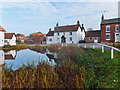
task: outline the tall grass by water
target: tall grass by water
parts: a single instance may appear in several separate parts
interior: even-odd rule
[[[48,64],[44,62],[39,62],[39,63],[36,68],[34,64],[34,63],[30,65],[29,62],[27,66],[24,65],[19,69],[15,71],[14,71],[11,69],[5,68],[4,66],[3,71],[3,88],[66,88],[64,87],[69,88],[76,88],[74,87],[79,88],[84,88],[83,80],[82,75],[85,71],[84,66],[80,68],[74,64],[69,60],[70,61],[64,61],[62,65],[61,66],[57,65],[54,67],[53,67]]]

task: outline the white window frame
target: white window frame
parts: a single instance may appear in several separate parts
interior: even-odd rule
[[[89,37],[89,40],[93,40],[93,37]]]
[[[106,32],[110,32],[110,25],[107,25],[106,28]],[[109,28],[109,31],[107,31],[107,28]]]
[[[106,33],[106,37],[108,35],[110,36],[110,33]],[[107,39],[105,40],[110,40],[110,37],[109,39],[105,38]]]
[[[94,37],[94,40],[98,40],[98,37]]]
[[[115,31],[120,31],[119,30],[119,25],[115,25]],[[116,27],[118,26],[118,30],[117,29]]]

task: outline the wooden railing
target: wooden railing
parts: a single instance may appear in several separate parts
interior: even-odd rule
[[[107,46],[107,48],[110,48],[111,52],[111,59],[115,58],[114,57],[114,50],[118,51],[119,53],[120,51],[120,49],[116,48],[112,46],[104,45],[106,44],[94,43],[88,43],[74,44],[68,44],[64,43],[66,44],[62,44],[62,46],[74,46],[88,48],[93,48],[93,49],[97,48],[101,48],[103,54]]]

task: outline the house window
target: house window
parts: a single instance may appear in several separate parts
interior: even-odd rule
[[[70,35],[72,35],[72,32],[70,32]]]
[[[110,26],[106,26],[106,32],[110,32]]]
[[[89,40],[92,40],[92,37],[89,37]]]
[[[7,40],[3,41],[6,43],[7,43]]]
[[[72,37],[70,37],[70,41],[72,41]]]
[[[52,41],[51,37],[49,40],[50,41]]]
[[[119,25],[116,25],[115,28],[116,31],[119,31]]]
[[[110,40],[110,33],[107,33],[106,36],[106,40]]]
[[[59,36],[59,33],[56,34]]]
[[[94,40],[97,40],[99,38],[95,37]]]

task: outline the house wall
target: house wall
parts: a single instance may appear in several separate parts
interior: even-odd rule
[[[53,44],[54,42],[54,36],[47,36],[46,39],[46,43],[49,44]],[[52,41],[49,40],[52,39]]]
[[[5,39],[5,41],[8,41],[4,43],[6,44],[4,45],[16,45],[16,38],[14,34],[12,38],[13,39]]]
[[[92,40],[89,40],[90,37],[85,37],[86,44],[87,43],[94,43],[94,39],[95,37],[92,37]],[[100,37],[97,37],[98,39],[98,44],[100,41]]]
[[[0,47],[4,46],[4,32],[0,31]]]
[[[54,36],[49,37],[51,36],[47,36],[47,44],[48,43],[61,43],[61,38],[64,34],[65,33],[66,41],[66,43],[77,43],[81,40],[84,40],[85,36],[85,34],[84,30],[81,32],[80,26],[77,31],[73,31],[71,36],[70,33],[70,32],[54,32]],[[53,42],[49,42],[49,39],[48,38],[54,38],[54,41]],[[72,37],[72,41],[70,41],[70,37]],[[59,35],[57,34],[59,33]]]
[[[115,42],[115,34],[113,33],[117,32],[115,30],[115,25],[119,25],[119,33],[120,31],[120,24],[107,24],[105,25],[101,25],[101,42]],[[110,33],[110,40],[106,40],[106,33]],[[109,25],[110,27],[110,32],[106,32],[106,26]]]

